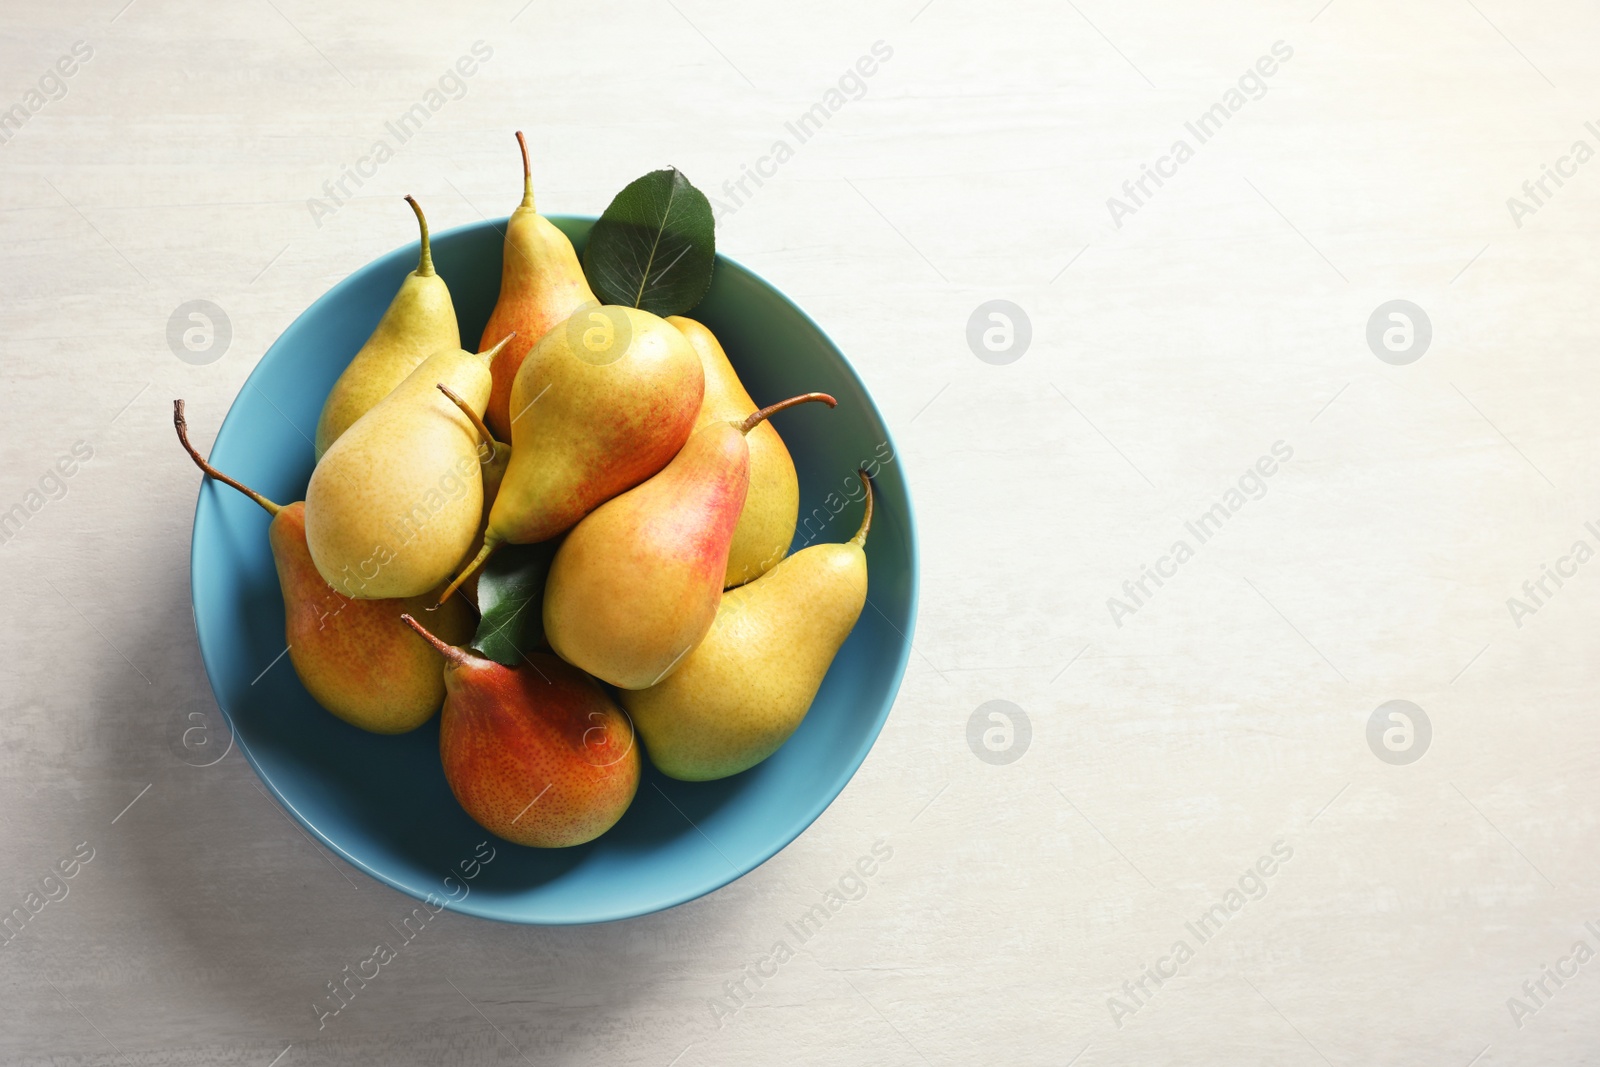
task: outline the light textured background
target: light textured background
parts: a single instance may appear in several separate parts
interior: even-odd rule
[[[1593,1062],[1600,1039],[1600,963],[1590,963],[1518,1025],[1506,1003],[1600,921],[1595,884],[1599,563],[1589,563],[1519,629],[1505,602],[1600,519],[1595,430],[1600,159],[1588,163],[1518,228],[1505,203],[1600,118],[1600,10],[1590,3],[1487,0],[1074,3],[947,0],[785,5],[652,2],[328,5],[292,0],[11,3],[0,17],[0,106],[10,106],[80,39],[94,56],[0,152],[0,511],[11,506],[79,438],[95,456],[0,552],[0,906],[10,908],[81,841],[95,857],[0,955],[0,1061],[36,1064],[1067,1064],[1546,1064]],[[235,751],[212,767],[191,766],[178,739],[195,712],[216,726],[187,608],[187,542],[198,476],[171,440],[170,398],[185,395],[203,448],[257,358],[298,311],[345,274],[413,236],[395,196],[417,193],[440,229],[512,207],[510,131],[528,129],[543,209],[594,214],[632,176],[672,162],[715,194],[879,39],[895,50],[868,88],[720,227],[720,246],[789,293],[830,331],[866,379],[897,434],[918,506],[925,569],[916,650],[889,725],[850,788],[796,844],[729,888],[664,914],[592,929],[513,928],[446,914],[320,1033],[310,1005],[411,903],[335,860],[289,823]],[[1137,615],[1115,626],[1105,603],[1279,439],[1295,456]],[[1114,228],[1105,202],[1280,39],[1294,57],[1144,208]],[[494,57],[348,204],[316,226],[305,204],[479,39]],[[719,1025],[711,1003],[880,837],[893,852],[866,891]],[[1117,1021],[1108,1003],[1280,839],[1294,856],[1146,1005]],[[1432,348],[1409,367],[1379,362],[1363,339],[1373,309],[1396,297],[1421,304],[1434,325]],[[1414,700],[1433,722],[1432,747],[1408,767],[1380,762],[1365,741],[1368,715],[1388,699]],[[174,307],[200,297],[223,306],[234,330],[226,356],[204,367],[178,361],[164,337]],[[1026,309],[1033,345],[1006,367],[980,362],[965,342],[968,315],[994,297]],[[1003,767],[979,760],[965,738],[974,710],[997,698],[1022,707],[1033,727],[1026,755]]]

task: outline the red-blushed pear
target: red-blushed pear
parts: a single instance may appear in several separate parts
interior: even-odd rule
[[[783,560],[758,579],[724,593],[711,630],[666,679],[648,689],[620,693],[653,762],[662,773],[681,780],[704,781],[739,773],[769,757],[791,736],[806,715],[833,660],[854,627],[864,606],[868,583],[865,547],[873,512],[872,489],[864,471],[859,473],[865,492],[864,514],[857,534],[844,544],[815,544]]]
[[[704,390],[704,375],[699,358],[681,333],[662,318],[640,309],[612,305],[579,311],[567,323],[545,335],[522,364],[513,387],[512,454],[492,510],[482,548],[445,591],[447,597],[503,543],[529,544],[547,541],[567,531],[596,506],[651,477],[667,465],[689,438]]]
[[[546,333],[585,305],[597,305],[573,246],[563,232],[536,211],[527,146],[523,133],[516,131],[524,168],[524,196],[507,223],[504,243],[501,290],[483,334],[479,350],[486,350],[510,332],[517,336],[498,352],[490,368],[494,381],[485,420],[499,440],[511,441],[511,395],[513,382],[527,354]]]
[[[340,595],[323,580],[313,564],[306,542],[303,501],[280,506],[213,468],[188,442],[183,400],[174,401],[174,423],[180,441],[204,474],[245,494],[273,516],[267,532],[279,579],[285,610],[285,637],[289,659],[306,689],[320,705],[350,724],[375,733],[394,734],[413,730],[432,717],[445,697],[441,655],[409,630],[401,619],[401,613],[425,611],[433,596],[391,600],[354,600]],[[470,611],[460,602],[444,605],[430,617],[434,626],[451,640],[469,640],[474,624]]]
[[[725,586],[736,586],[759,577],[784,557],[793,541],[797,521],[799,497],[797,473],[789,453],[773,424],[764,421],[747,435],[750,457],[750,481],[745,503],[730,546]],[[683,333],[702,361],[705,378],[705,392],[695,425],[696,431],[712,422],[739,418],[756,407],[715,336],[701,323],[679,315],[666,319]]]
[[[730,543],[744,504],[749,476],[748,432],[777,412],[809,400],[837,404],[832,396],[811,392],[771,405],[738,422],[717,421],[696,432],[672,461],[655,477],[599,506],[572,529],[555,555],[547,580],[543,610],[546,637],[556,654],[583,670],[622,689],[646,689],[665,678],[710,629],[722,594]]]
[[[375,329],[338,378],[325,401],[315,434],[314,453],[319,460],[343,432],[399,385],[426,357],[438,350],[460,348],[459,328],[448,288],[434,268],[428,226],[416,199],[407,196],[420,226],[421,246],[418,267],[403,280],[399,290]]]
[[[517,668],[508,668],[438,639],[407,614],[403,619],[447,659],[443,674],[447,691],[440,726],[440,752],[445,776],[460,805],[485,829],[516,844],[548,848],[579,845],[600,836],[621,818],[635,795],[642,766],[631,723],[596,681],[551,655],[533,652]]]

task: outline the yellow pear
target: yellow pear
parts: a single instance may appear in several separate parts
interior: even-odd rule
[[[609,305],[581,310],[547,334],[532,349],[518,371],[511,394],[511,457],[492,508],[483,546],[444,593],[447,598],[503,543],[528,544],[547,541],[569,530],[596,507],[652,477],[674,459],[689,438],[703,394],[704,376],[699,360],[682,334],[661,318],[636,308]]]
[[[406,196],[418,219],[421,235],[419,267],[408,275],[375,329],[334,384],[324,404],[317,426],[314,447],[319,460],[343,432],[386,396],[428,356],[441,349],[460,347],[458,324],[447,286],[434,269],[427,223],[414,197]]]
[[[794,536],[798,514],[799,494],[797,473],[790,455],[775,427],[766,421],[747,434],[750,464],[749,488],[729,552],[725,587],[736,586],[757,578],[785,557]],[[714,421],[736,421],[756,407],[713,333],[700,322],[679,315],[667,318],[684,335],[701,360],[706,386],[694,428],[695,432]]]
[[[848,543],[811,546],[782,561],[758,579],[724,593],[710,631],[667,678],[648,689],[619,692],[655,766],[669,777],[692,781],[712,780],[739,773],[769,757],[791,736],[805,716],[835,656],[851,632],[864,605],[867,591],[867,565],[864,548],[872,517],[872,489],[864,473],[865,511],[860,529]]]
[[[480,418],[492,388],[488,364],[494,353],[474,354],[456,348],[435,352],[335,442],[314,469],[306,494],[306,529],[309,551],[321,576],[338,591],[351,598],[392,598],[418,596],[445,582],[468,553],[478,532],[483,502],[478,429],[437,386],[443,384],[460,397]]]

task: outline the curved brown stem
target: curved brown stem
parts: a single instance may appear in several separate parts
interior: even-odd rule
[[[402,613],[401,619],[450,661],[459,664],[466,663],[471,657],[463,650],[442,641],[426,629],[409,614]]]
[[[466,401],[443,383],[436,383],[436,387],[450,400],[455,404],[472,423],[480,435],[483,443],[488,449],[488,457],[480,462],[486,464],[494,462],[498,451],[498,445],[482,418]]]
[[[492,534],[486,533],[484,542],[478,554],[468,564],[450,583],[441,594],[435,608],[443,604],[452,595],[483,565],[502,542],[494,538]]]
[[[813,392],[795,396],[768,406],[753,413],[736,426],[742,434],[747,434],[757,425],[779,412],[803,403],[817,401],[825,403],[831,408],[837,406],[837,400],[827,393]]]
[[[849,541],[860,547],[864,548],[871,525],[874,508],[874,495],[870,477],[864,468],[857,471],[865,491],[865,504],[862,522],[856,534]]]
[[[417,218],[420,228],[420,238],[421,248],[418,266],[415,273],[423,277],[433,276],[435,272],[431,251],[430,235],[427,222],[419,204],[414,197],[408,194],[404,198],[411,206]]]
[[[531,169],[528,149],[525,137],[522,131],[518,130],[515,134],[521,153],[524,170],[524,195],[520,207],[535,211],[533,188],[531,178]]]
[[[184,413],[184,401],[177,398],[174,402],[174,414],[173,419],[178,438],[197,466],[208,476],[238,490],[264,508],[270,515],[275,516],[282,510],[280,506],[239,482],[222,473],[213,467],[197,452],[188,439],[186,419]]]
[[[492,366],[493,360],[504,347],[516,336],[516,331],[509,333],[492,347],[478,353],[483,360],[486,366]]]

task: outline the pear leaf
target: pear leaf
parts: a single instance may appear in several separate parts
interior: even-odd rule
[[[472,643],[474,648],[490,659],[509,668],[522,663],[524,654],[543,648],[542,605],[546,578],[558,541],[537,544],[501,546],[485,565],[479,578],[477,591],[481,619]]]
[[[603,303],[640,308],[663,317],[689,312],[702,298],[710,285],[715,259],[714,215],[706,197],[675,167],[649,173],[629,184],[616,196],[589,233],[582,264],[591,288]]]

